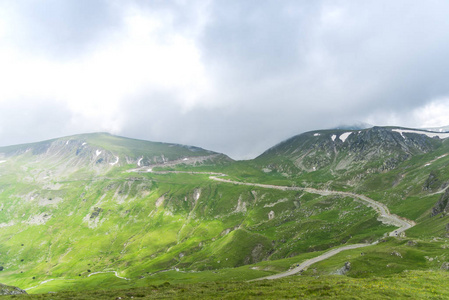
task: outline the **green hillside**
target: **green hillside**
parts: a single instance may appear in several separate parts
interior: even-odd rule
[[[311,132],[295,137],[272,148],[254,160],[235,162],[225,155],[189,146],[142,141],[103,134],[80,135],[31,144],[0,148],[0,282],[22,288],[33,294],[52,292],[106,289],[144,288],[152,285],[169,292],[170,287],[159,287],[166,282],[179,285],[179,289],[190,290],[190,284],[235,281],[230,286],[243,286],[251,293],[252,288],[242,281],[281,273],[309,259],[345,245],[367,243],[366,248],[345,251],[314,264],[294,279],[303,285],[314,276],[324,276],[330,286],[340,279],[326,276],[337,273],[348,261],[352,264],[343,277],[352,288],[369,283],[350,279],[389,276],[405,287],[404,279],[411,269],[431,277],[445,278],[445,273],[424,273],[440,270],[449,259],[446,253],[449,246],[448,188],[449,179],[449,141],[409,129],[376,127],[370,129],[351,131],[340,130]],[[387,206],[392,213],[417,223],[398,237],[385,237],[397,227],[379,218],[379,212],[350,194],[341,192],[349,192],[368,197]]]

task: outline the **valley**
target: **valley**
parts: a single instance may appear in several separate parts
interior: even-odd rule
[[[101,289],[143,289],[147,286],[157,286],[164,290],[163,284],[182,285],[210,284],[214,282],[238,282],[243,285],[275,279],[273,284],[283,285],[282,277],[305,282],[321,276],[323,281],[332,281],[337,271],[344,280],[392,277],[398,281],[412,273],[445,278],[444,266],[449,263],[449,225],[447,188],[449,184],[449,144],[444,133],[431,133],[407,128],[374,127],[361,130],[329,130],[304,133],[271,148],[255,159],[247,161],[234,161],[225,155],[195,147],[135,140],[104,134],[80,135],[32,144],[0,148],[0,262],[2,267],[0,282],[22,288],[33,294]],[[339,272],[349,262],[350,267]]]

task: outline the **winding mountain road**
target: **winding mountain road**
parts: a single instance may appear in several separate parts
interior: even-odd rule
[[[159,174],[167,174],[171,173],[180,174],[192,174],[211,175],[208,177],[212,180],[225,183],[250,186],[287,191],[303,191],[308,193],[317,194],[325,196],[332,195],[338,195],[347,197],[351,197],[372,208],[379,214],[378,220],[385,224],[392,225],[399,228],[389,233],[390,236],[397,236],[402,232],[414,226],[415,222],[398,216],[390,212],[387,206],[366,196],[349,192],[326,190],[321,190],[312,188],[281,186],[264,184],[241,182],[220,178],[227,175],[222,173],[208,172],[171,171],[154,171],[150,168],[146,167],[136,168],[127,172],[141,172]],[[296,267],[285,272],[251,280],[249,281],[254,281],[268,279],[278,279],[296,274],[306,269],[313,264],[331,257],[343,251],[365,247],[377,244],[378,240],[372,243],[346,245],[332,249],[316,257],[307,260],[303,262]],[[117,271],[92,272],[88,277],[102,273],[113,273],[118,278],[126,280],[131,280],[118,275]],[[42,282],[35,286],[25,289],[29,290],[56,279],[50,279]]]
[[[390,212],[387,206],[366,196],[349,192],[322,190],[312,188],[294,187],[280,186],[263,184],[239,182],[221,178],[220,178],[215,175],[210,177],[210,179],[221,182],[242,185],[259,187],[286,191],[290,190],[299,191],[326,196],[331,195],[338,195],[346,197],[351,197],[372,208],[379,214],[378,220],[385,224],[392,225],[399,228],[389,233],[389,236],[396,236],[415,225],[415,222],[398,216]],[[313,264],[333,256],[343,251],[365,247],[377,244],[379,242],[378,241],[371,243],[346,245],[333,249],[318,256],[307,260],[303,262],[296,267],[285,272],[252,280],[251,281],[267,279],[276,279],[296,274],[306,269]]]
[[[333,249],[318,256],[307,260],[303,262],[296,267],[285,272],[280,273],[269,276],[264,277],[255,279],[249,281],[257,281],[267,279],[271,280],[273,279],[277,279],[296,274],[307,269],[311,265],[315,263],[326,259],[346,250],[355,249],[369,246],[374,244],[356,244],[348,245]]]
[[[415,222],[398,216],[390,212],[387,206],[366,196],[349,192],[326,190],[321,190],[313,188],[296,187],[280,186],[263,184],[240,182],[230,180],[217,177],[215,174],[209,178],[216,181],[240,185],[253,186],[272,189],[276,189],[286,191],[292,190],[295,191],[303,191],[308,193],[317,194],[325,196],[332,195],[338,195],[353,198],[374,209],[379,215],[379,219],[382,223],[399,227],[388,235],[392,236],[398,236],[402,232],[414,226]]]
[[[299,187],[281,186],[264,184],[241,182],[220,178],[227,175],[222,173],[206,172],[171,171],[154,171],[151,169],[146,168],[144,172],[149,172],[157,174],[179,173],[196,174],[210,175],[209,178],[215,181],[232,184],[250,186],[287,191],[303,191],[308,193],[317,194],[325,196],[332,195],[337,195],[346,197],[350,197],[360,202],[369,207],[373,208],[379,215],[378,220],[384,224],[396,226],[398,228],[388,234],[391,236],[396,236],[415,225],[415,222],[391,213],[386,205],[370,198],[366,196],[350,192],[323,190],[306,187]],[[269,279],[276,279],[296,274],[306,269],[313,264],[331,257],[343,251],[365,247],[377,244],[378,240],[373,243],[364,243],[360,244],[344,245],[326,252],[316,257],[307,260],[303,262],[296,267],[287,271],[273,275],[255,279],[250,281]],[[143,168],[132,170],[135,171],[142,171]]]

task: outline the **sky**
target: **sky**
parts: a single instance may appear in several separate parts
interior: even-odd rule
[[[192,145],[226,154],[235,159],[251,159],[283,140],[302,132],[362,122],[377,125],[394,125],[417,128],[449,125],[449,1],[380,0],[376,1],[226,0],[131,1],[108,0],[0,0],[0,146],[31,142],[88,132],[103,132],[146,140]]]

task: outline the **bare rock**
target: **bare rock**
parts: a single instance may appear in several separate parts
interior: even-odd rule
[[[351,268],[351,264],[350,262],[346,262],[343,267],[337,270],[337,271],[332,274],[336,275],[345,275]]]
[[[432,212],[431,216],[433,217],[437,215],[442,212],[448,211],[449,209],[449,190],[448,188],[444,194],[443,194],[439,200],[435,205],[432,210]]]
[[[0,284],[0,295],[14,295],[27,294],[26,291],[23,290],[17,287]]]
[[[400,254],[398,251],[394,251],[390,254],[401,258],[402,258],[401,252]]]
[[[417,242],[412,240],[410,240],[407,242],[407,246],[416,246],[417,244]]]

